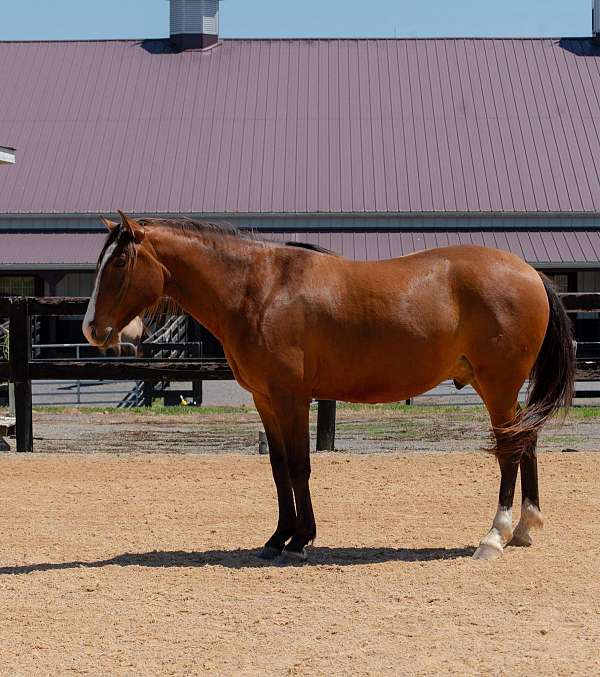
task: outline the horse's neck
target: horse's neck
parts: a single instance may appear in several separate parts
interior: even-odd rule
[[[161,262],[169,272],[169,281],[165,290],[185,311],[196,319],[221,340],[231,323],[239,320],[239,310],[246,296],[251,265],[261,244],[252,241],[225,235],[209,235],[204,236],[162,238],[153,244]]]

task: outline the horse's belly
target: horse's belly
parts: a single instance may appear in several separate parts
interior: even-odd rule
[[[345,369],[330,373],[326,367],[321,370],[315,389],[314,397],[321,399],[333,399],[352,402],[375,403],[392,402],[407,399],[426,392],[448,378],[453,370],[449,364],[420,364],[399,359],[392,361],[386,360],[384,365],[379,361],[361,358],[362,365],[358,368]]]

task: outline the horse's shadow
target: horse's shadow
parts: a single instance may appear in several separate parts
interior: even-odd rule
[[[113,566],[138,566],[154,568],[166,568],[173,567],[182,568],[210,566],[237,569],[273,567],[282,566],[276,561],[266,561],[259,558],[257,549],[237,549],[235,550],[214,550],[193,552],[181,551],[158,551],[142,553],[125,553],[109,559],[85,561],[47,562],[25,565],[0,567],[0,575],[20,575],[38,572],[77,569],[92,569]],[[404,562],[419,562],[441,560],[452,560],[471,556],[475,549],[471,547],[457,548],[392,548],[344,547],[338,548],[315,547],[310,548],[308,560],[301,565],[306,566],[347,566],[380,563],[393,561]]]

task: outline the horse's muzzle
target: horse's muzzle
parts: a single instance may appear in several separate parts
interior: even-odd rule
[[[94,322],[84,324],[83,329],[83,333],[90,344],[99,348],[105,348],[109,347],[114,336],[115,332],[113,327],[107,327],[102,336],[100,335]]]

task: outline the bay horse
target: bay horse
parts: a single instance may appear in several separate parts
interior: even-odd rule
[[[501,555],[506,544],[531,545],[531,529],[542,526],[538,487],[536,447],[538,429],[561,408],[570,406],[574,387],[574,355],[571,325],[558,296],[548,280],[514,254],[477,246],[451,246],[378,262],[355,262],[318,248],[261,241],[227,226],[181,220],[133,219],[120,212],[121,224],[104,220],[110,232],[98,261],[95,285],[82,328],[91,345],[113,347],[123,326],[164,297],[171,299],[219,338],[237,382],[252,394],[266,432],[279,507],[278,525],[260,553],[264,559],[305,560],[305,546],[316,538],[316,526],[310,494],[309,406],[312,399],[375,403],[399,401],[416,396],[451,378],[460,387],[471,383],[489,411],[500,472],[499,502],[492,526],[473,555],[477,559],[491,559]],[[522,502],[520,519],[513,532],[512,505],[519,467],[521,472]],[[518,392],[528,377],[530,384],[525,408],[518,405]]]

